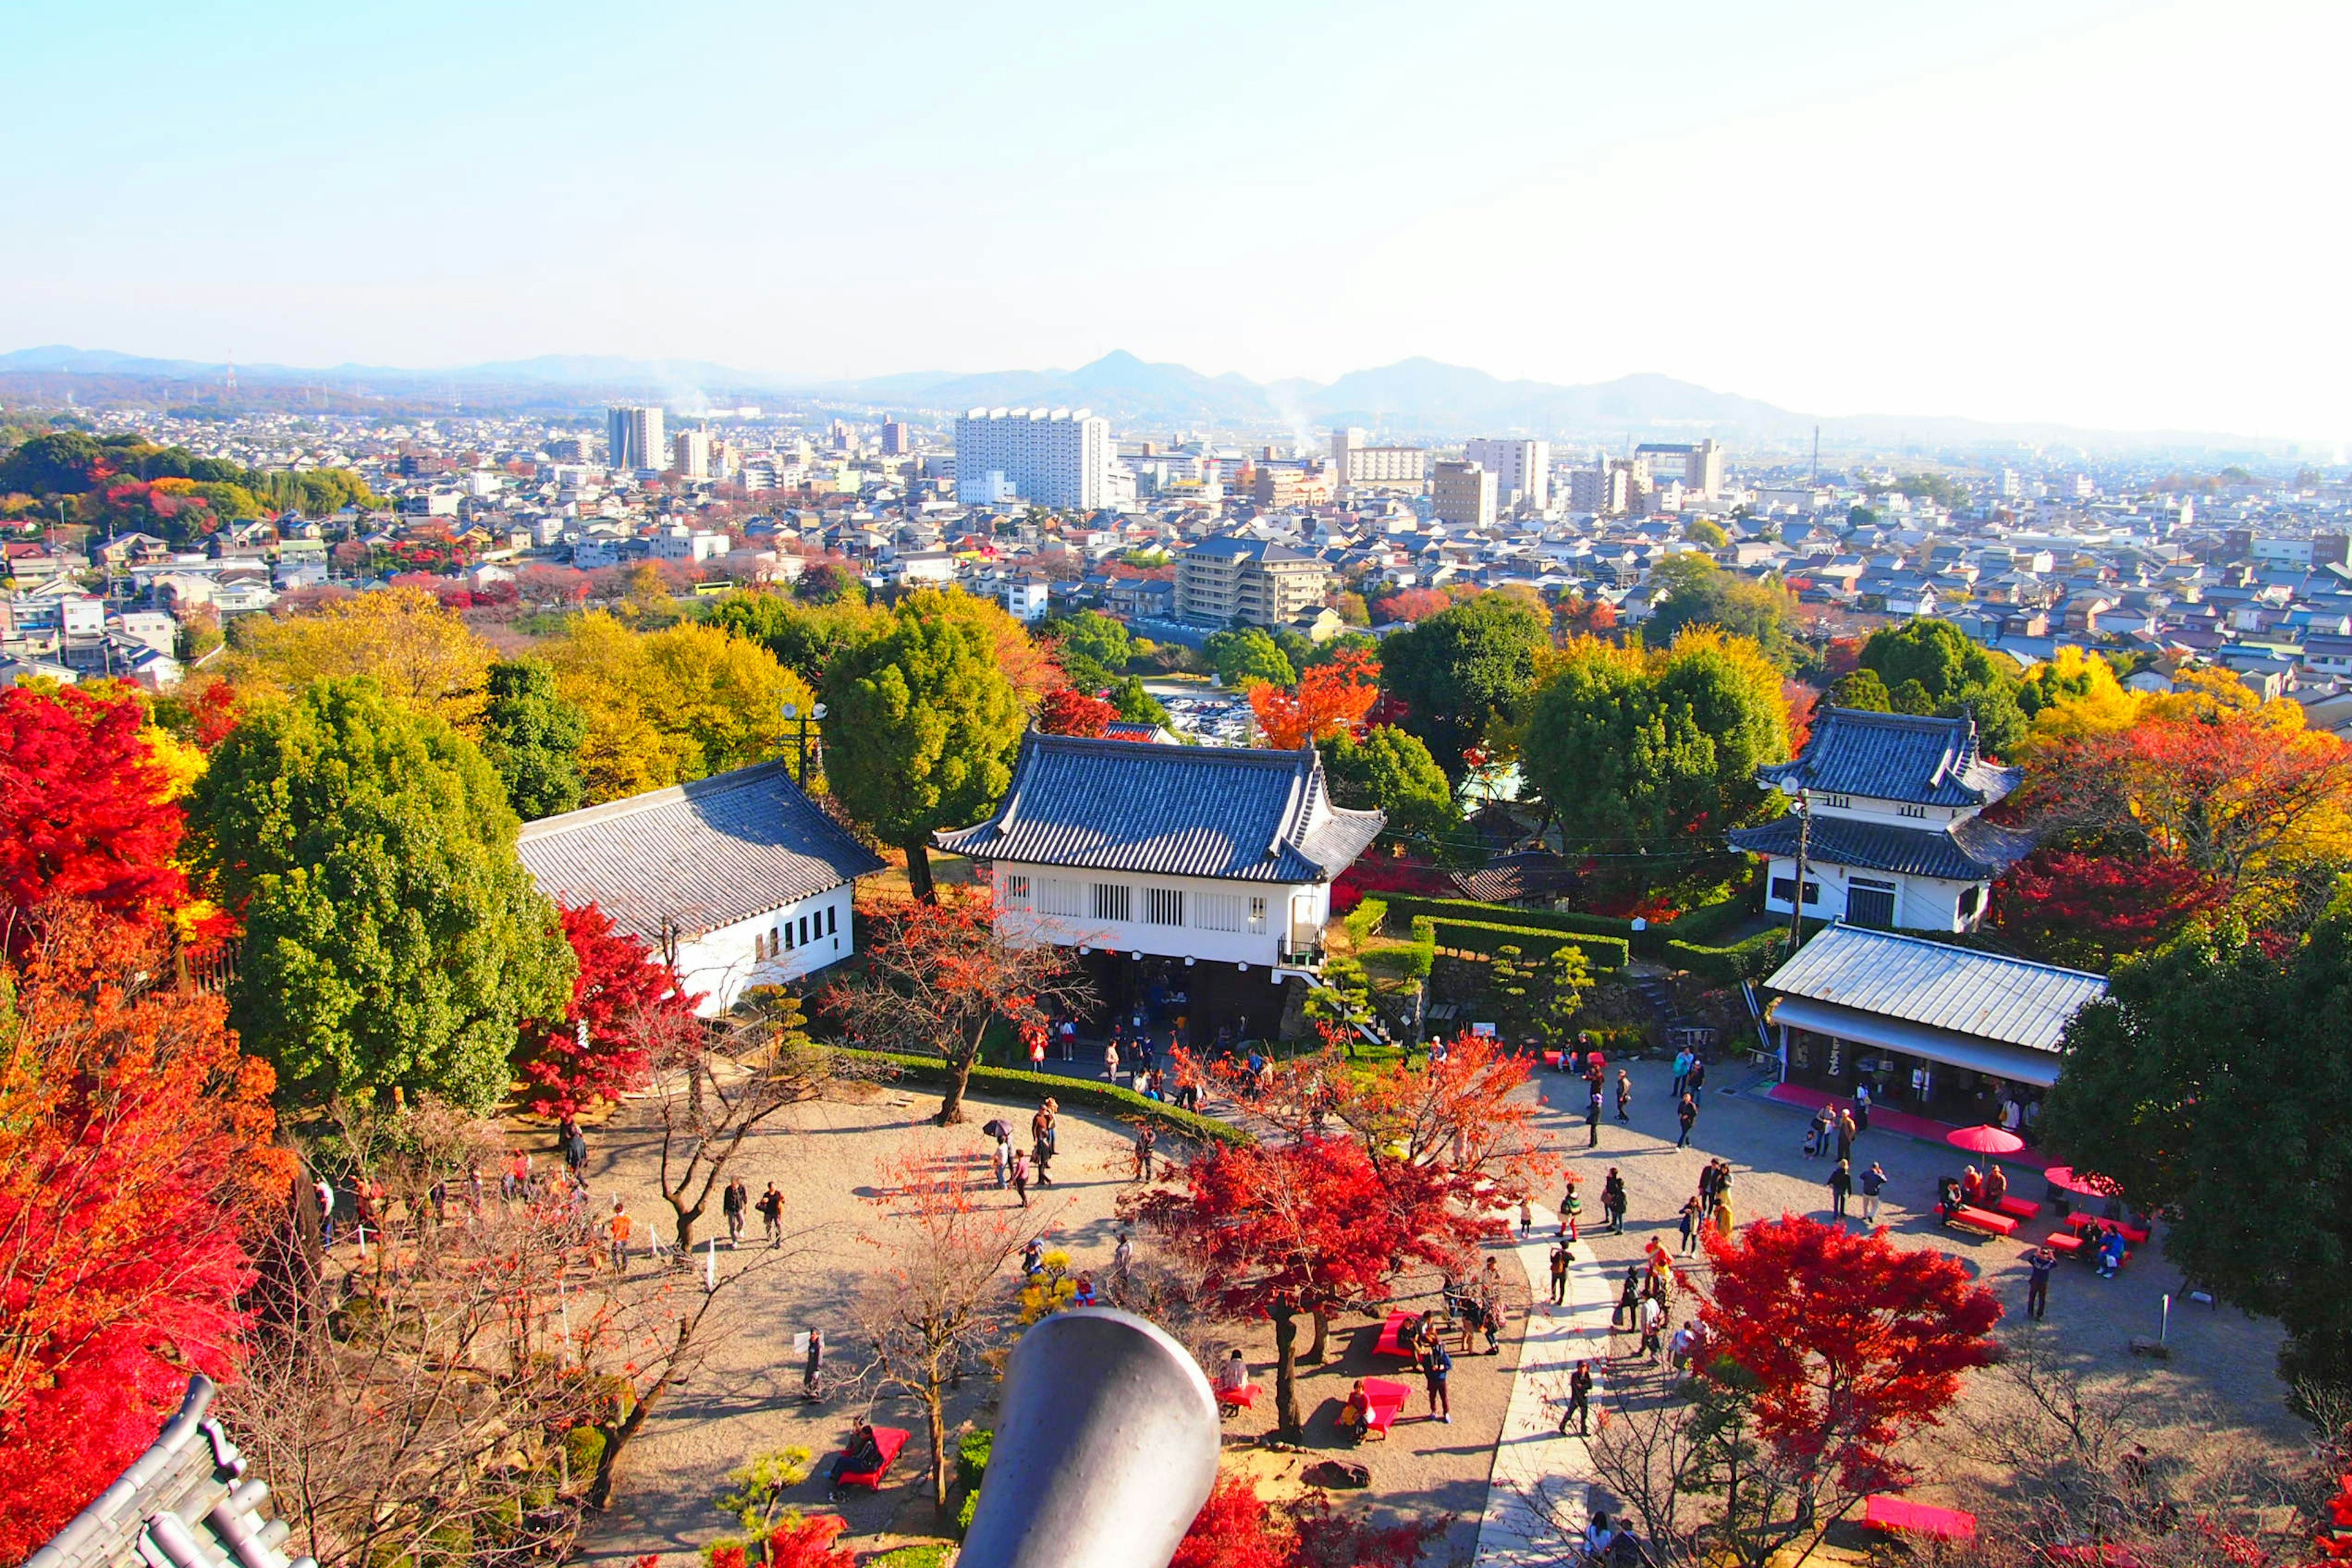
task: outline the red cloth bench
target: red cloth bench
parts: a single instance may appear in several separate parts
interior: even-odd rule
[[[2144,1245],[2150,1239],[2150,1229],[2132,1224],[2128,1220],[2105,1221],[2098,1216],[2078,1209],[2066,1216],[2064,1223],[2073,1230],[2080,1232],[2094,1223],[2105,1224],[2108,1228],[2120,1231],[2127,1242],[2135,1247]]]
[[[2084,1250],[2085,1244],[2081,1235],[2069,1231],[2063,1231],[2051,1234],[2042,1244],[2062,1257],[2069,1257],[2078,1255]]]
[[[2030,1221],[2038,1218],[2042,1205],[2039,1203],[2012,1194],[2004,1195],[1994,1207],[1999,1212],[2022,1221]]]
[[[1375,1344],[1374,1354],[1410,1359],[1416,1353],[1404,1348],[1401,1342],[1402,1328],[1418,1314],[1398,1309],[1388,1315]]]
[[[1363,1382],[1367,1404],[1364,1432],[1368,1437],[1376,1434],[1384,1437],[1400,1415],[1410,1396],[1411,1391],[1408,1385],[1396,1380],[1369,1376]]]
[[[1218,1388],[1214,1393],[1221,1411],[1228,1409],[1245,1409],[1254,1407],[1257,1388],[1254,1383],[1238,1389]]]
[[[1947,1224],[1981,1231],[2004,1237],[2013,1235],[2019,1225],[2018,1219],[1977,1207],[1962,1205]]]
[[[1978,1523],[1973,1513],[1923,1504],[1891,1494],[1874,1494],[1865,1500],[1862,1521],[1868,1529],[1954,1540],[1973,1540]]]
[[[877,1490],[892,1462],[908,1442],[910,1435],[908,1429],[875,1426],[872,1434],[880,1458],[878,1464],[866,1470],[838,1469],[830,1485],[828,1498],[837,1498],[844,1489],[853,1486]],[[854,1450],[845,1448],[840,1455],[840,1464],[846,1465]]]

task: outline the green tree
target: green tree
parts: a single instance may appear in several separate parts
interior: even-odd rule
[[[1273,637],[1261,628],[1253,626],[1211,634],[1204,641],[1202,653],[1226,687],[1238,689],[1253,684],[1266,683],[1288,689],[1297,683],[1296,668]]]
[[[1452,787],[1425,744],[1415,736],[1391,725],[1370,727],[1361,741],[1343,733],[1320,748],[1334,804],[1353,809],[1381,809],[1388,814],[1387,832],[1412,842],[1444,844],[1454,837],[1461,823]]]
[[[829,782],[849,814],[884,840],[906,850],[910,885],[919,898],[934,898],[927,847],[934,830],[978,822],[992,808],[1006,788],[1026,715],[982,628],[955,612],[940,593],[926,590],[901,601],[887,635],[844,650],[828,667],[823,690],[828,710],[823,725]]]
[[[1921,616],[1898,626],[1883,626],[1865,640],[1859,656],[1860,667],[1877,674],[1889,690],[1894,711],[1975,716],[1982,749],[1992,755],[2009,755],[2028,733],[2028,717],[2019,704],[2019,684],[2013,662],[1974,643],[1951,622]],[[1916,682],[1916,693],[1906,689]]]
[[[1068,658],[1075,654],[1091,660],[1110,676],[1123,671],[1135,652],[1133,637],[1125,624],[1097,611],[1087,610],[1038,629],[1041,638],[1054,641],[1066,669]]]
[[[1122,721],[1166,726],[1170,718],[1167,709],[1147,690],[1141,677],[1127,676],[1115,680],[1108,689],[1108,695]]]
[[[841,648],[882,633],[889,626],[887,616],[851,597],[808,605],[772,592],[739,592],[718,600],[709,612],[708,624],[764,647],[779,663],[814,687],[821,681],[825,666]]]
[[[1849,709],[1879,712],[1895,712],[1892,698],[1884,681],[1874,670],[1858,669],[1836,680],[1824,694],[1823,700],[1828,705]]]
[[[1683,536],[1685,541],[1697,543],[1710,550],[1726,548],[1730,542],[1730,536],[1720,524],[1706,517],[1694,517],[1684,524]]]
[[[1656,605],[1643,629],[1646,640],[1664,645],[1689,626],[1713,626],[1753,641],[1769,653],[1780,653],[1786,647],[1784,626],[1794,602],[1784,588],[1724,571],[1706,556],[1685,552],[1661,562],[1652,574],[1653,586],[1664,581],[1669,590]]]
[[[519,823],[488,760],[444,721],[391,700],[369,679],[316,682],[290,702],[264,703],[217,745],[188,803],[195,857],[247,932],[231,1002],[231,1019],[247,1047],[277,1067],[282,1091],[315,1104],[338,1094],[365,1099],[385,1090],[436,1093],[477,1110],[488,1110],[507,1093],[520,1020],[560,1016],[568,1003],[574,962],[552,906],[538,891],[514,852]]]
[[[1523,744],[1523,769],[1555,813],[1570,846],[1607,849],[1687,845],[1696,834],[1714,835],[1767,810],[1769,799],[1755,787],[1755,769],[1787,758],[1789,725],[1780,674],[1753,644],[1703,628],[1685,632],[1666,650],[1619,649],[1587,639],[1570,646],[1532,702]]]
[[[2177,1209],[2163,1247],[2187,1279],[2247,1311],[2276,1315],[2288,1332],[2279,1368],[2287,1384],[2352,1390],[2352,1053],[2344,1049],[2343,1021],[2352,1008],[2352,895],[2342,893],[2303,941],[2281,952],[2282,938],[2226,920],[2200,925],[2156,952],[2117,963],[2106,996],[2087,1005],[2069,1023],[2063,1043],[2063,1071],[2046,1100],[2042,1133],[2074,1165],[2118,1181],[2136,1209]]]
[[[588,730],[586,715],[559,696],[553,672],[541,661],[528,659],[493,663],[487,678],[488,700],[482,720],[483,751],[505,785],[510,805],[527,821],[572,810],[580,805],[584,789],[580,755]]]
[[[1303,1006],[1307,1017],[1337,1036],[1348,1057],[1353,1058],[1360,1031],[1375,1022],[1369,975],[1361,963],[1351,957],[1331,959],[1325,966],[1320,984],[1309,989]]]
[[[1498,595],[1485,595],[1432,616],[1385,640],[1381,649],[1384,687],[1408,707],[1403,727],[1421,739],[1449,779],[1458,782],[1465,771],[1465,752],[1491,739],[1497,721],[1514,715],[1535,681],[1538,651],[1549,646],[1547,617],[1520,601]]]
[[[35,437],[17,447],[0,466],[0,492],[17,491],[35,496],[82,493],[92,487],[109,466],[109,453],[96,439],[79,431],[65,430]]]

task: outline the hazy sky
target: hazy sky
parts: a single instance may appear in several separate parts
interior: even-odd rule
[[[1206,371],[1322,378],[1414,354],[1562,383],[1654,370],[1817,413],[1932,413],[2352,437],[2345,296],[2347,132],[2339,69],[2352,49],[2352,6],[2338,0],[1635,0],[1402,5],[1228,0],[1056,5],[370,0],[76,5],[0,0],[0,92],[16,135],[0,180],[0,349],[52,342],[244,363],[450,364],[560,352],[690,358],[814,376],[1076,364],[1117,346]]]

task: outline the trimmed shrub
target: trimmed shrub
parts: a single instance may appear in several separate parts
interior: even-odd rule
[[[1350,911],[1344,916],[1342,921],[1343,928],[1357,943],[1362,943],[1381,928],[1387,917],[1388,904],[1381,899],[1365,898]]]
[[[1622,938],[1590,935],[1570,935],[1553,930],[1435,917],[1432,921],[1434,942],[1441,948],[1490,956],[1504,947],[1518,947],[1528,958],[1547,958],[1568,947],[1581,951],[1588,967],[1595,973],[1622,970],[1630,960],[1629,942]]]
[[[965,1489],[976,1490],[982,1483],[992,1449],[992,1429],[976,1429],[964,1432],[959,1439],[956,1460],[957,1483]]]
[[[1734,944],[1717,946],[1684,941],[1667,941],[1661,954],[1661,961],[1718,984],[1735,984],[1743,979],[1759,980],[1776,967],[1786,947],[1787,931],[1777,929],[1764,931]]]
[[[1465,900],[1428,898],[1398,894],[1387,900],[1391,919],[1424,915],[1444,919],[1499,924],[1521,930],[1551,931],[1625,939],[1633,935],[1631,921],[1619,918],[1519,908]]]
[[[1406,964],[1405,978],[1415,983],[1424,983],[1430,978],[1433,966],[1435,941],[1434,921],[1429,916],[1414,916],[1410,922],[1411,939],[1413,944]]]
[[[1166,1131],[1197,1142],[1244,1147],[1255,1142],[1249,1134],[1224,1122],[1152,1100],[1131,1089],[1086,1079],[974,1064],[967,1084],[971,1092],[993,1091],[1042,1099],[1051,1093],[1065,1104],[1086,1105],[1120,1116],[1139,1117]],[[945,1083],[951,1073],[942,1058],[838,1047],[835,1053],[845,1058],[874,1062],[892,1069],[894,1075],[921,1081]]]

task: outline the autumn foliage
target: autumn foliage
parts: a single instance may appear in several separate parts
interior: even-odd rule
[[[1283,1505],[1271,1504],[1258,1495],[1255,1481],[1244,1475],[1223,1476],[1172,1556],[1169,1568],[1410,1568],[1423,1559],[1428,1542],[1444,1531],[1442,1521],[1378,1527],[1339,1512],[1325,1495],[1315,1492]]]
[[[1106,736],[1118,711],[1112,703],[1066,686],[1045,694],[1037,710],[1037,728],[1045,734],[1096,738]]]
[[[2129,858],[2044,848],[2012,868],[1995,890],[1995,922],[2038,952],[2058,961],[2105,966],[2122,955],[2158,944],[2178,931],[2189,920],[2227,902],[2231,886],[2175,858]]]
[[[153,1438],[163,1417],[180,1402],[191,1370],[228,1377],[245,1319],[238,1298],[253,1280],[242,1223],[284,1193],[291,1160],[272,1146],[271,1071],[236,1050],[219,999],[154,984],[171,970],[153,933],[84,907],[58,907],[38,924],[38,940],[10,966],[11,1006],[0,1022],[0,1445],[11,1457],[0,1483],[0,1561],[20,1561],[111,1481]]]
[[[710,1568],[853,1568],[856,1557],[849,1551],[833,1544],[847,1529],[847,1521],[836,1515],[793,1516],[760,1541],[750,1544],[715,1543],[709,1552]]]
[[[0,694],[0,900],[19,916],[53,900],[74,900],[135,923],[147,922],[187,897],[187,880],[173,861],[183,832],[182,814],[167,802],[171,781],[142,734],[144,713],[133,697],[102,698],[69,687],[51,694],[19,686]],[[10,919],[7,945],[15,954],[25,952],[31,934],[22,919]]]
[[[1258,731],[1266,747],[1293,751],[1344,733],[1360,740],[1369,712],[1380,696],[1380,664],[1361,649],[1350,648],[1329,662],[1307,668],[1293,691],[1265,683],[1252,687],[1248,694]]]
[[[645,940],[617,930],[612,918],[593,903],[560,910],[563,930],[577,962],[570,1008],[562,1020],[528,1022],[521,1030],[522,1074],[535,1089],[529,1109],[542,1116],[572,1116],[642,1085],[651,1063],[646,1039],[661,1031],[648,1023],[691,1016],[696,998],[684,994],[674,968],[656,959]]]

